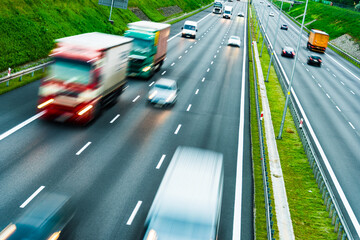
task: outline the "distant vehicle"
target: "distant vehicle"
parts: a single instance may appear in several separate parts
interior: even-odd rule
[[[5,240],[48,240],[46,239],[54,240],[58,239],[61,233],[73,217],[75,213],[75,208],[68,196],[52,193],[39,198],[36,202],[32,203],[26,210],[15,222],[8,225],[4,230],[0,232],[0,239]]]
[[[288,26],[286,24],[282,24],[280,28],[280,29],[287,30],[288,30]]]
[[[213,13],[217,14],[221,14],[222,12],[223,7],[223,3],[218,1],[214,3]]]
[[[261,4],[265,2],[261,1],[260,1]]]
[[[236,46],[240,47],[241,43],[240,37],[236,36],[231,36],[228,41],[228,45],[232,46]]]
[[[289,57],[293,58],[295,56],[295,52],[293,48],[289,47],[284,47],[282,50],[282,51],[281,55],[285,57]]]
[[[321,52],[319,53],[324,53],[327,47],[329,39],[329,34],[323,31],[315,29],[311,29],[310,33],[309,34],[309,38],[307,44],[307,48],[312,51]]]
[[[316,65],[320,67],[321,67],[322,60],[321,57],[313,55],[309,56],[308,57],[307,64],[312,65]]]
[[[157,106],[165,106],[172,105],[176,102],[177,96],[179,89],[178,89],[176,81],[174,80],[162,78],[158,80],[157,80],[153,86],[151,88],[148,94],[148,102]]]
[[[182,29],[182,37],[189,37],[195,39],[196,37],[196,33],[198,30],[197,26],[197,22],[193,21],[185,21],[184,26],[180,29]]]
[[[47,75],[41,83],[39,90],[38,112],[45,111],[41,118],[64,122],[67,121],[85,124],[89,122],[97,116],[106,105],[115,103],[118,97],[122,92],[126,83],[126,75],[128,64],[128,58],[132,45],[132,39],[116,35],[93,32],[63,38],[55,40],[56,46],[50,55],[54,61],[50,66]]]
[[[272,17],[274,17],[274,13],[272,12],[270,12],[269,16]]]
[[[133,77],[138,77],[147,79],[151,77],[155,72],[160,70],[166,56],[167,50],[167,42],[170,32],[170,24],[152,22],[150,21],[140,21],[127,24],[128,30],[124,32],[126,37],[130,37],[134,39],[133,43],[133,47],[129,57],[129,61],[128,76]]]
[[[240,17],[244,17],[244,13],[243,12],[239,12],[238,15]]]
[[[197,240],[201,239],[212,240],[218,239],[220,218],[222,202],[224,174],[223,171],[223,155],[216,152],[190,147],[178,147],[166,171],[155,197],[145,221],[145,229],[144,240],[157,239],[163,239],[172,240],[176,239]]]
[[[223,14],[223,18],[230,19],[231,19],[231,18],[233,11],[233,7],[231,6],[225,6],[224,9]]]

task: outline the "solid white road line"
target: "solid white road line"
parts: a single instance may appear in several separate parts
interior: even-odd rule
[[[134,100],[133,98],[132,102],[136,102],[140,97],[140,95],[138,95]]]
[[[181,34],[181,32],[178,33],[166,41],[168,42],[172,40],[177,36]],[[166,60],[166,59],[165,58],[165,60]]]
[[[166,155],[163,154],[161,158],[156,167],[156,169],[160,169],[161,166],[166,156]]]
[[[20,205],[20,208],[23,208],[34,198],[46,187],[44,186],[42,186],[38,188],[22,205]]]
[[[137,213],[137,212],[139,209],[142,203],[142,201],[138,201],[138,202],[133,211],[131,215],[126,224],[127,225],[131,225],[133,220],[135,217]]]
[[[190,103],[186,111],[189,111],[192,105]]]
[[[120,116],[120,114],[117,114],[110,122],[111,124],[117,120]]]
[[[174,133],[175,135],[178,134],[179,131],[182,125],[180,124],[179,124]]]
[[[244,116],[245,102],[244,104],[245,98],[245,81],[246,63],[245,58],[246,60],[247,44],[247,38],[246,29],[247,25],[245,23],[244,32],[244,44],[243,59],[241,91],[240,108],[240,115],[239,128],[238,141],[237,162],[236,173],[235,194],[234,207],[233,228],[233,232],[232,239],[237,240],[241,239],[241,228],[242,196],[243,174],[242,176],[243,168],[243,159],[244,137]]]
[[[92,142],[89,142],[81,148],[76,154],[76,155],[80,155],[91,143]]]
[[[42,116],[45,112],[46,111],[43,111],[39,113],[30,118],[19,124],[11,129],[0,135],[0,141],[12,134],[24,127],[35,120]]]

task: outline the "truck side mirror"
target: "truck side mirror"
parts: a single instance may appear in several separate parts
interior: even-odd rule
[[[198,32],[197,28],[196,31],[197,32]]]

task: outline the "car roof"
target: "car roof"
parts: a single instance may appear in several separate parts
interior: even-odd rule
[[[161,79],[157,80],[155,84],[167,86],[171,86],[177,83],[176,82],[176,81],[171,79],[163,78],[159,78]]]
[[[232,35],[234,36],[230,36],[230,38],[236,39],[240,39],[240,37],[238,36],[236,36]]]
[[[282,49],[289,51],[293,51],[295,50],[291,47],[287,46]]]

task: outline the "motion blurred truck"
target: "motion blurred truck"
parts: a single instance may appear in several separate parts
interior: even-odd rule
[[[170,24],[159,23],[147,21],[139,21],[139,22],[128,23],[128,29],[125,33],[125,36],[128,37],[133,38],[133,47],[130,54],[129,59],[128,76],[132,77],[149,78],[157,71],[160,70],[166,56],[167,50],[167,42],[170,32]]]
[[[319,52],[324,53],[328,44],[329,39],[329,35],[325,32],[320,30],[315,29],[311,29],[311,30],[309,34],[309,39],[307,43],[307,47],[309,50]]]
[[[39,89],[38,111],[44,111],[42,118],[63,122],[68,121],[86,124],[97,116],[101,111],[104,106],[116,103],[118,96],[121,94],[126,83],[126,74],[128,63],[128,58],[132,45],[132,39],[120,36],[101,33],[93,32],[63,38],[55,40],[56,46],[50,55],[54,62],[50,65],[47,76],[42,82]]]
[[[233,8],[232,6],[225,6],[224,9],[223,14],[223,18],[230,19],[231,19]]]
[[[222,13],[223,3],[221,2],[215,2],[214,4],[213,13],[217,14],[221,14]]]

